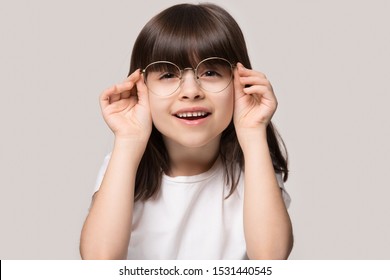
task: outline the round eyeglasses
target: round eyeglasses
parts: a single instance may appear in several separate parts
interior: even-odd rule
[[[151,92],[159,96],[168,96],[174,94],[180,86],[183,80],[182,78],[185,70],[193,70],[195,79],[201,89],[207,92],[217,93],[222,91],[228,87],[232,80],[234,67],[227,59],[216,57],[210,57],[199,62],[195,69],[189,68],[180,69],[176,64],[168,61],[157,61],[149,64],[142,71],[146,85]]]

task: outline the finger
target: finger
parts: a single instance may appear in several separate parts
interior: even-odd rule
[[[132,90],[126,90],[128,91],[124,91],[120,93],[120,99],[126,99],[130,98],[130,97],[132,94]]]
[[[102,109],[106,108],[110,103],[110,100],[109,95],[108,95],[104,92],[100,95],[99,100],[99,102]]]
[[[123,97],[121,96],[125,97],[131,90],[134,86],[134,83],[130,82],[127,82],[123,83],[114,85],[106,90],[102,95],[102,98],[107,99],[109,100],[110,104],[119,100]]]
[[[136,93],[136,89],[134,89],[134,86],[141,76],[141,72],[140,69],[138,69],[135,71],[130,75],[121,83],[117,84],[117,88],[119,93],[120,93],[121,98],[129,98],[132,94]],[[131,87],[129,90],[128,85],[132,86]],[[121,85],[124,85],[124,87],[121,87]]]
[[[131,82],[135,83],[140,79],[141,75],[141,69],[138,69],[136,70],[127,77],[124,81],[125,82]]]
[[[148,90],[146,84],[145,85],[143,74],[142,77],[138,80],[136,84],[138,99],[140,104],[148,104]]]
[[[142,76],[142,71],[141,69],[137,69],[130,75],[125,79],[125,82],[129,82],[134,84],[135,86],[139,80],[142,79],[143,75]],[[131,96],[137,96],[137,90],[136,86],[131,89],[131,90],[123,92],[122,97],[124,98],[128,98]]]
[[[240,81],[240,76],[238,72],[238,68],[234,69],[234,78],[233,82],[234,88],[235,99],[237,100],[239,98],[244,95],[243,89],[245,84],[242,84]]]
[[[252,85],[254,86],[247,87],[243,89],[243,92],[246,94],[253,94],[262,95],[266,94],[270,92],[268,88],[268,87],[260,85]]]
[[[267,79],[267,78],[264,73],[256,71],[251,69],[245,68],[243,64],[239,63],[237,63],[238,74],[242,77],[254,76],[258,76],[262,78]]]
[[[135,106],[136,102],[137,101],[132,100],[132,98],[127,98],[129,99],[122,99],[114,103],[110,104],[110,106],[108,106],[102,109],[106,115],[108,115],[119,112],[123,112],[124,110],[129,109]]]
[[[118,84],[115,85],[109,88],[102,93],[100,97],[101,105],[104,106],[108,106],[108,105],[121,99],[128,98],[130,97],[133,91],[135,84],[140,77],[140,73],[138,72],[134,72],[125,82]]]
[[[270,91],[267,87],[258,85],[247,88],[244,88],[244,93],[251,96],[258,102],[272,104],[277,104],[277,100],[275,95],[274,95],[273,91]]]
[[[265,86],[270,87],[270,83],[269,80],[263,78],[259,76],[250,76],[248,77],[240,77],[240,83],[248,87],[248,86],[255,85],[261,85]]]
[[[115,86],[112,86],[104,90],[100,96],[100,102],[102,109],[110,104],[112,95],[114,95],[116,90]]]

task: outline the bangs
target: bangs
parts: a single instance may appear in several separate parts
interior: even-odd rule
[[[219,57],[224,58],[234,64],[238,61],[231,41],[236,40],[229,29],[229,25],[217,16],[204,6],[189,5],[185,4],[177,6],[173,9],[167,9],[155,17],[145,26],[137,40],[133,50],[132,69],[145,68],[149,64],[158,61],[167,61],[175,63],[181,68],[191,67],[194,68],[201,60],[211,57]],[[139,53],[136,57],[134,53]]]
[[[230,60],[228,48],[228,42],[225,42],[227,35],[221,36],[221,30],[215,30],[216,24],[205,22],[196,17],[184,17],[182,23],[178,22],[176,26],[168,27],[173,29],[159,33],[151,50],[149,61],[149,63],[160,60],[165,60],[173,62],[182,68],[189,67],[194,67],[202,60],[209,57],[221,57]]]

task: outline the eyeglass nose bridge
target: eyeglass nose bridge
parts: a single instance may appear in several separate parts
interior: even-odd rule
[[[194,74],[194,79],[198,85],[199,87],[200,85],[200,80],[197,73],[197,68],[185,67],[187,68],[181,69],[180,70],[180,84],[181,86],[184,81],[183,76],[185,71],[187,71],[192,70],[192,71]]]

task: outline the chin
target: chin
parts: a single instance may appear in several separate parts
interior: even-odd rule
[[[185,139],[187,140],[177,141],[175,142],[181,146],[188,148],[200,148],[205,147],[212,141],[209,139]]]
[[[195,148],[193,149],[201,148],[205,148],[211,145],[219,144],[220,135],[215,135],[207,137],[203,136],[202,137],[198,137],[194,134],[190,134],[190,135],[178,138],[177,137],[165,137],[165,142],[171,146],[174,147],[174,146],[186,148]],[[217,143],[214,141],[218,141]]]

